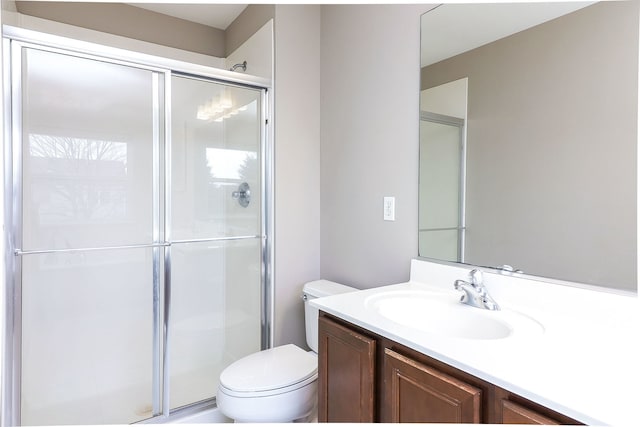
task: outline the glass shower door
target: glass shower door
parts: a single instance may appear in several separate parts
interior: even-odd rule
[[[152,392],[154,377],[151,361],[154,353],[154,298],[158,298],[158,289],[153,280],[154,272],[161,268],[157,245],[157,200],[153,193],[159,149],[158,100],[163,77],[155,71],[18,45],[14,50],[14,97],[21,100],[21,108],[14,108],[14,126],[21,131],[21,139],[14,141],[17,181],[22,191],[17,195],[19,224],[16,243],[19,253],[22,340],[21,359],[21,422],[26,425],[131,423],[152,416]]]
[[[465,190],[464,175],[464,143],[463,132],[464,120],[422,111],[420,123],[420,162],[419,203],[420,207],[419,230],[419,256],[458,262],[464,262],[465,229],[464,224],[464,194]]]
[[[194,78],[174,76],[172,82],[171,204],[168,236],[171,242],[171,311],[169,324],[170,408],[174,408],[215,397],[221,371],[233,361],[261,349],[262,251],[262,131],[261,90],[237,87]]]
[[[15,301],[9,313],[15,325],[9,345],[15,377],[11,383],[12,418],[21,425],[124,424],[172,414],[173,410],[215,398],[220,373],[230,363],[265,346],[268,340],[267,245],[264,173],[266,89],[177,74],[167,68],[137,64],[11,40],[11,185],[5,205],[15,257],[10,260]]]

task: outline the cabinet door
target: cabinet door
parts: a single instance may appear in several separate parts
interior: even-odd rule
[[[481,390],[440,371],[399,354],[389,349],[385,349],[384,360],[384,380],[382,406],[381,410],[382,422],[425,422],[448,423],[479,423],[481,419],[481,402],[482,394]]]
[[[319,422],[374,422],[375,346],[375,340],[360,334],[325,317],[319,317],[319,335],[318,416]]]
[[[535,411],[508,400],[503,399],[501,400],[502,412],[502,424],[519,424],[542,425],[559,425],[560,423]]]

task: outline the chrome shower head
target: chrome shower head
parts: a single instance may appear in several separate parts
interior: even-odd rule
[[[230,71],[236,71],[237,68],[242,68],[242,71],[246,71],[247,65],[247,61],[245,60],[244,62],[237,64],[233,65],[230,69]]]

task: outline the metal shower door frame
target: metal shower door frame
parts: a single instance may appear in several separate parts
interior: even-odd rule
[[[128,66],[152,72],[153,86],[153,235],[151,244],[122,246],[116,248],[151,248],[153,254],[154,346],[152,399],[154,419],[170,416],[168,339],[171,298],[171,245],[169,223],[171,216],[171,75],[190,76],[225,85],[257,90],[261,92],[260,140],[261,152],[261,188],[262,202],[260,236],[262,253],[261,262],[261,349],[271,347],[273,343],[273,237],[273,124],[271,118],[273,103],[271,80],[204,66],[12,27],[3,26],[4,124],[4,211],[6,227],[4,231],[5,261],[5,305],[2,309],[4,346],[0,409],[0,426],[20,425],[22,317],[21,308],[21,257],[30,253],[43,253],[43,251],[22,251],[22,154],[21,55],[25,47]],[[101,250],[110,248],[81,248],[81,250]],[[160,75],[164,80],[164,88],[160,87]]]

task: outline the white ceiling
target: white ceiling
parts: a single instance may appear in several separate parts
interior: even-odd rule
[[[423,67],[494,41],[590,5],[595,2],[573,2],[529,3],[500,3],[444,4],[431,10],[423,15],[421,19],[421,66]]]
[[[224,30],[230,25],[247,6],[247,4],[230,4],[208,3],[202,1],[190,3],[128,3],[129,5],[168,15]]]

